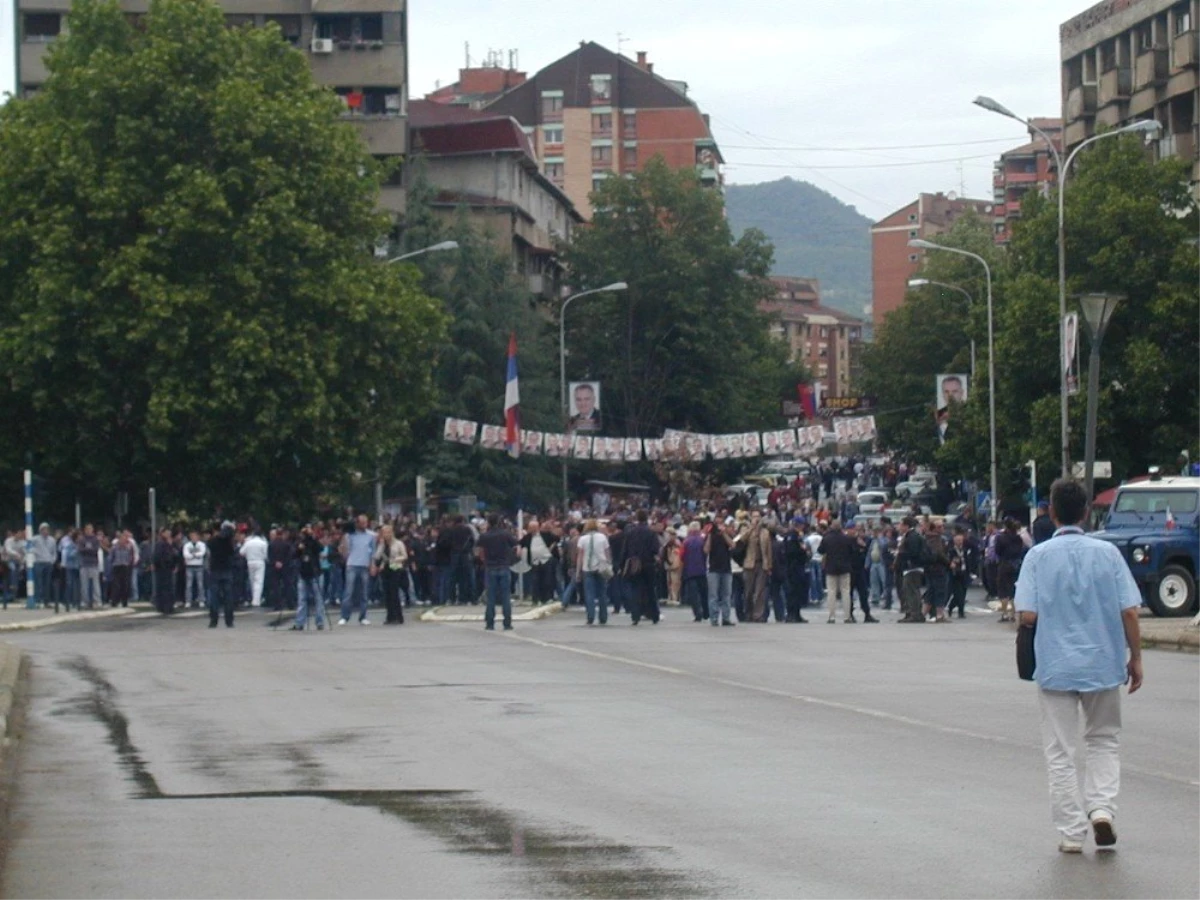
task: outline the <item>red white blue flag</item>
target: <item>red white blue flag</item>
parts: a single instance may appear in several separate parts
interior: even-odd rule
[[[515,333],[511,333],[508,348],[505,397],[505,446],[510,456],[516,459],[520,454],[520,420],[519,407],[520,403],[517,358],[517,347]]]

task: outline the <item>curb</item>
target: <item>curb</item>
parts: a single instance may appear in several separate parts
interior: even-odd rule
[[[112,609],[105,609],[83,612],[59,614],[52,617],[12,623],[0,624],[0,632],[22,631],[33,630],[66,623],[102,618],[127,615],[139,611],[131,606]],[[0,682],[0,690],[4,684]]]
[[[1143,636],[1141,642],[1143,649],[1151,648],[1169,650],[1193,654],[1200,653],[1200,633],[1184,630],[1173,636]]]
[[[420,616],[420,621],[427,622],[485,622],[485,616],[484,612],[474,613],[449,613],[444,611],[453,607],[436,607],[427,611]],[[512,621],[533,621],[549,617],[563,611],[561,604],[556,600],[521,613],[514,613]]]

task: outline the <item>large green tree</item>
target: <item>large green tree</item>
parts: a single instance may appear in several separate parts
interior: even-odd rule
[[[319,492],[343,487],[408,436],[410,425],[432,402],[432,359],[443,334],[443,315],[409,268],[380,265],[370,251],[389,224],[375,209],[381,173],[350,126],[338,120],[338,100],[313,82],[305,57],[286,44],[276,27],[227,29],[219,6],[204,0],[155,0],[137,28],[128,23],[116,0],[78,0],[71,11],[71,29],[48,52],[49,80],[35,97],[6,104],[0,118],[0,400],[7,424],[0,434],[0,477],[10,479],[27,462],[42,476],[53,512],[80,495],[90,510],[106,510],[113,491],[156,487],[165,504],[201,511],[216,505],[263,514],[306,510]]]
[[[627,291],[589,297],[570,307],[566,321],[569,378],[601,380],[605,425],[609,434],[658,437],[665,427],[714,433],[782,427],[779,405],[782,385],[798,382],[800,371],[788,364],[786,347],[770,335],[770,321],[757,306],[773,292],[767,279],[773,250],[761,232],[750,228],[736,242],[725,219],[720,195],[702,187],[694,173],[670,169],[659,157],[631,177],[606,179],[593,194],[594,217],[589,227],[579,230],[566,258],[576,286],[580,291],[624,280]]]

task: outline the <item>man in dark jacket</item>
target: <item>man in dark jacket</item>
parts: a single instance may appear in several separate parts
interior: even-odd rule
[[[646,616],[656,625],[660,619],[660,611],[654,589],[655,563],[660,547],[658,538],[647,523],[648,517],[645,510],[637,510],[634,525],[625,530],[623,574],[627,587],[627,596],[633,625],[637,625],[642,617]]]
[[[869,581],[868,540],[864,529],[859,528],[851,522],[847,529],[847,535],[852,542],[851,589],[857,598],[864,617],[864,623],[877,623],[879,620],[872,616],[869,598]],[[856,622],[853,609],[853,600],[848,605],[848,617],[851,622]]]
[[[1031,534],[1034,545],[1040,544],[1053,536],[1056,529],[1049,513],[1049,503],[1045,501],[1040,501],[1037,506],[1037,514],[1031,526]]]
[[[900,539],[894,565],[901,584],[901,604],[904,615],[900,622],[905,623],[921,623],[925,621],[922,609],[922,586],[927,549],[924,539],[917,529],[917,520],[910,516],[904,518],[899,525]]]
[[[293,570],[295,549],[288,528],[280,528],[270,542],[268,549],[268,568],[271,580],[271,590],[276,610],[280,610],[289,605],[292,587],[290,576]]]
[[[156,574],[155,585],[155,604],[160,614],[169,615],[174,611],[175,591],[175,576],[179,559],[169,529],[163,528],[154,547],[152,560],[153,570]]]
[[[794,518],[789,530],[783,537],[783,553],[787,602],[787,616],[786,621],[796,623],[808,623],[800,612],[809,595],[809,566],[810,555],[802,531],[803,519]]]
[[[222,525],[218,533],[208,541],[210,574],[212,588],[209,603],[209,628],[216,628],[219,620],[219,611],[223,608],[226,627],[234,627],[233,583],[234,559],[237,553],[234,543],[234,527],[232,522],[226,521]]]
[[[853,540],[843,532],[839,521],[834,518],[819,546],[818,553],[822,556],[825,575],[829,614],[828,623],[836,623],[836,614],[844,597],[846,602],[847,616],[844,621],[848,623],[854,621],[850,601],[850,581],[853,568]]]

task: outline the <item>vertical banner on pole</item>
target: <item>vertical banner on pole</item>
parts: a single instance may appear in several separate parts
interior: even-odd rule
[[[33,541],[34,530],[33,525],[32,490],[32,470],[24,470],[24,506],[26,539],[25,544],[26,586],[26,608],[35,608],[38,598],[35,597],[34,568]]]
[[[1065,372],[1065,380],[1068,396],[1075,396],[1079,391],[1078,338],[1079,314],[1074,311],[1066,315],[1063,325],[1063,338],[1064,344],[1062,360]]]

